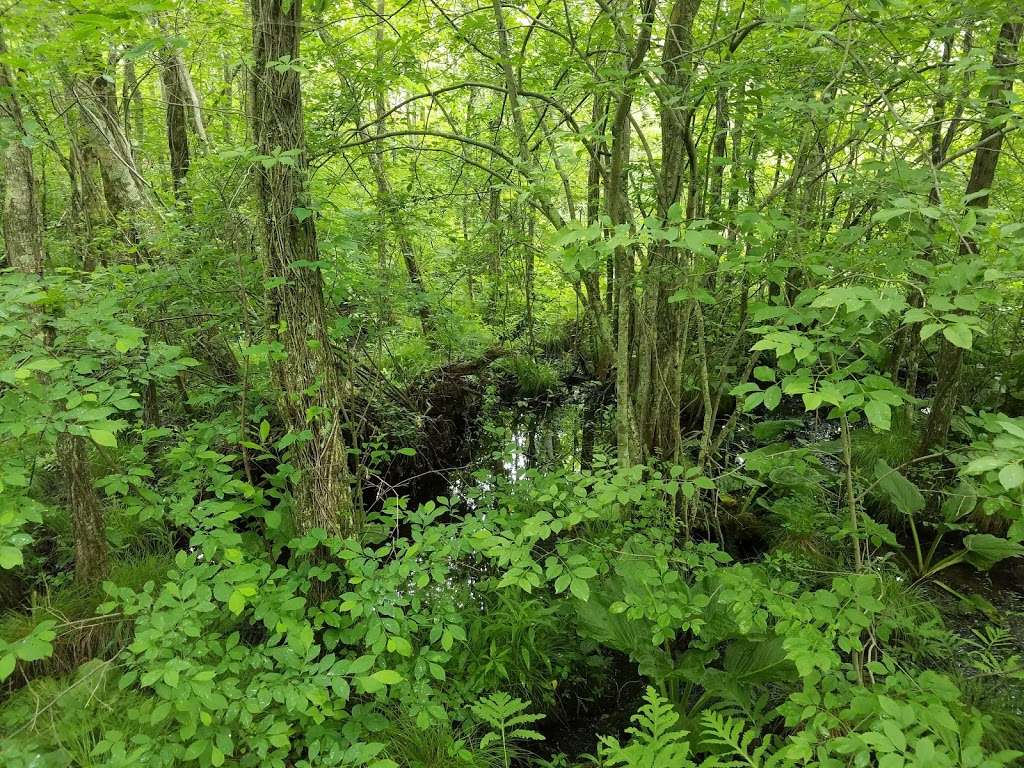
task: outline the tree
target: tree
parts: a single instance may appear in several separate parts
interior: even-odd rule
[[[964,196],[968,211],[985,209],[988,205],[1006,133],[1001,119],[1008,110],[1015,80],[1024,23],[1007,21],[1001,25],[995,45],[992,61],[993,79],[986,89],[986,105],[982,127]],[[937,381],[927,420],[923,428],[917,455],[923,456],[945,441],[953,417],[959,403],[960,376],[964,353],[964,346],[944,337],[936,366]],[[959,238],[958,257],[965,260],[978,253],[976,239],[969,233]]]
[[[30,138],[26,133],[14,75],[6,61],[0,61],[0,87],[3,91],[3,111],[14,129],[5,156],[5,201],[3,215],[3,228],[8,261],[15,270],[42,277],[44,265],[43,241],[38,199],[31,152],[26,143]],[[75,581],[91,587],[98,585],[108,574],[108,549],[103,511],[94,487],[88,456],[88,441],[80,435],[63,432],[56,437],[56,461],[66,472],[67,505],[71,514],[74,544]],[[2,26],[0,26],[0,57],[6,57],[7,49]],[[44,336],[51,331],[43,329]]]
[[[18,271],[43,275],[44,250],[32,151],[27,143],[32,139],[26,133],[21,107],[18,100],[14,75],[6,61],[0,61],[0,90],[2,94],[0,108],[7,123],[4,138],[7,144],[4,154],[4,194],[3,231],[8,265]],[[7,48],[2,26],[0,26],[0,57],[7,57]]]
[[[286,425],[299,438],[295,448],[295,465],[300,474],[294,485],[294,512],[297,528],[303,533],[319,527],[336,536],[356,528],[343,423],[345,382],[327,329],[329,320],[319,262],[316,227],[307,187],[299,55],[302,13],[302,0],[252,0],[254,68],[252,72],[253,130],[259,152],[268,159],[257,171],[257,188],[262,222],[264,270],[268,279],[268,334],[280,348],[273,364],[274,381],[280,392],[279,404]]]

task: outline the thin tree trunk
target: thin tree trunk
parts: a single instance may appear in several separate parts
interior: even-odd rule
[[[108,570],[107,546],[103,510],[94,488],[87,456],[86,438],[65,432],[57,436],[56,455],[58,464],[67,479],[68,505],[71,514],[75,553],[75,578],[80,584],[94,586],[106,577]],[[42,277],[43,269],[42,233],[31,151],[20,141],[13,141],[5,156],[5,200],[3,218],[6,250],[10,266],[20,271]],[[22,135],[24,126],[13,73],[6,64],[0,64],[0,86],[3,96],[0,108]],[[7,52],[2,26],[0,26],[0,55]]]
[[[173,55],[173,62],[185,99],[187,110],[187,120],[199,143],[204,146],[209,143],[202,112],[202,106],[187,65],[181,52],[177,50]]]
[[[233,83],[239,68],[230,66],[226,59],[222,68],[223,76],[222,95],[220,107],[221,112],[224,141],[226,145],[230,146],[234,144],[233,123],[233,116],[232,112],[234,107]]]
[[[165,103],[165,119],[172,185],[175,198],[186,210],[191,210],[191,199],[186,187],[186,183],[191,161],[188,137],[188,122],[189,98],[180,74],[178,63],[180,55],[168,50],[162,53],[160,59],[160,71]]]
[[[142,146],[144,139],[144,122],[143,103],[140,84],[137,78],[134,61],[126,57],[123,64],[122,103],[124,116],[123,127],[125,134],[134,150]],[[137,154],[134,161],[138,161]]]
[[[64,432],[59,435],[56,442],[56,456],[58,464],[66,476],[69,509],[72,517],[75,557],[75,581],[84,585],[97,585],[105,579],[109,571],[108,553],[103,508],[94,487],[87,451],[87,443],[84,437]]]
[[[127,244],[134,247],[139,243],[139,214],[150,202],[144,181],[135,163],[134,157],[115,108],[114,84],[101,72],[87,78],[76,76],[70,83],[70,89],[78,104],[82,119],[88,131],[90,147],[98,162],[103,182],[104,197],[111,217],[120,224]]]
[[[17,95],[13,72],[6,64],[0,64],[0,110],[13,126],[18,135],[12,138],[4,154],[4,185],[3,230],[7,263],[9,267],[22,272],[42,275],[44,255],[40,212],[31,149],[18,138],[25,135],[24,121]],[[0,27],[0,54],[6,54],[7,50],[2,27]]]
[[[970,176],[965,192],[968,209],[982,209],[987,208],[993,183],[1002,149],[1004,130],[998,118],[1007,112],[1016,74],[1016,68],[1024,22],[1006,22],[1001,27],[991,66],[999,76],[987,89],[987,101],[983,131],[979,145],[975,152]],[[925,456],[945,441],[955,411],[958,405],[963,350],[943,338],[936,368],[937,382],[930,409],[917,451],[918,456]],[[977,244],[972,235],[961,236],[958,252],[961,259],[967,259],[977,253]]]

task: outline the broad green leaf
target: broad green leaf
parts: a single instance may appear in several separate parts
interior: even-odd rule
[[[381,683],[387,685],[393,685],[399,683],[404,679],[403,676],[394,670],[388,669],[383,669],[372,674],[372,678]]]
[[[944,326],[942,330],[943,336],[953,345],[966,350],[970,350],[972,346],[973,336],[970,327],[961,323]]]
[[[236,615],[239,615],[245,607],[245,597],[238,589],[232,591],[227,604],[230,611]]]
[[[998,476],[1000,484],[1007,490],[1012,490],[1017,488],[1024,484],[1024,466],[1020,462],[1008,464],[1003,467]]]
[[[987,570],[1002,560],[1024,554],[1024,545],[988,534],[974,534],[964,537],[965,559],[980,570]]]
[[[925,500],[917,487],[896,470],[891,468],[883,459],[879,459],[875,466],[875,474],[879,491],[903,514],[912,515],[924,508]]]
[[[889,431],[891,427],[891,408],[889,404],[880,401],[876,399],[869,399],[864,406],[865,415],[872,426],[882,431]]]
[[[24,561],[21,550],[12,546],[4,545],[0,547],[0,568],[5,569],[11,569],[22,565]]]
[[[111,432],[107,430],[89,428],[89,433],[92,440],[98,445],[108,447],[117,447],[117,440],[115,435]]]
[[[412,655],[412,647],[409,641],[404,638],[397,636],[388,637],[387,646],[388,650],[399,654],[399,655],[407,657]]]
[[[590,594],[590,589],[586,580],[573,578],[570,584],[570,590],[572,594],[580,600],[586,602],[589,600]]]

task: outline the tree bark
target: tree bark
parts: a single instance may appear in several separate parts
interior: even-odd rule
[[[674,457],[679,443],[679,423],[681,376],[681,328],[684,314],[690,310],[690,304],[669,303],[668,298],[689,279],[685,256],[677,249],[660,244],[650,246],[644,272],[644,288],[637,316],[638,351],[634,361],[636,386],[634,407],[640,436],[641,461],[654,456],[669,460]],[[687,221],[693,216],[695,179],[694,156],[690,134],[691,107],[687,100],[692,71],[693,25],[701,0],[675,0],[669,15],[662,51],[661,65],[663,72],[659,106],[662,144],[660,173],[657,182],[657,211],[663,221],[669,220],[673,207],[679,205],[684,187],[683,168],[689,166],[688,198],[683,215]]]
[[[612,227],[629,226],[630,220],[627,195],[630,148],[630,117],[637,78],[651,45],[652,27],[656,10],[656,0],[647,0],[642,7],[638,35],[632,50],[626,53],[626,72],[621,90],[616,99],[610,128],[611,144],[605,205]],[[631,385],[632,337],[632,317],[634,306],[633,266],[634,256],[632,249],[620,246],[614,252],[614,269],[616,357],[616,431],[617,457],[620,465],[627,466],[638,460],[638,430]]]
[[[284,57],[298,59],[301,30],[301,0],[252,0],[254,67],[252,73],[252,127],[260,154],[271,156],[286,154],[289,161],[258,167],[257,186],[263,226],[263,254],[266,276],[273,282],[267,293],[268,334],[272,342],[280,344],[283,354],[273,362],[273,376],[281,394],[281,410],[287,426],[294,435],[309,434],[295,444],[295,464],[300,473],[293,490],[296,527],[302,534],[318,527],[335,536],[351,532],[355,525],[345,442],[341,422],[344,382],[328,336],[322,277],[318,268],[296,263],[319,261],[315,220],[311,215],[298,216],[295,210],[309,207],[300,78],[294,68],[273,66]]]
[[[44,256],[41,219],[31,150],[20,140],[25,134],[24,120],[16,92],[14,75],[7,63],[0,63],[0,110],[12,124],[17,134],[10,142],[4,153],[4,190],[3,229],[6,256],[9,267],[22,272],[42,275]],[[0,55],[8,53],[2,29],[0,25]]]
[[[188,138],[188,124],[189,97],[178,66],[179,55],[172,51],[164,51],[161,55],[161,79],[165,104],[165,118],[173,193],[176,200],[188,210],[191,208],[190,196],[186,187],[187,176],[191,162]]]
[[[144,110],[140,84],[137,77],[134,61],[126,58],[123,65],[124,77],[122,89],[122,102],[124,114],[123,124],[125,133],[131,140],[133,147],[141,147],[144,141]]]
[[[118,117],[114,84],[100,71],[87,77],[75,76],[70,82],[70,90],[77,102],[83,122],[88,131],[90,147],[98,162],[103,182],[104,197],[111,217],[119,224],[127,244],[135,248],[139,242],[139,215],[150,203],[145,183],[137,167],[131,147]]]
[[[56,456],[58,465],[66,475],[68,502],[72,517],[75,555],[75,579],[78,584],[94,586],[102,582],[109,572],[108,547],[106,538],[103,508],[94,487],[87,452],[87,443],[84,437],[64,432],[59,435],[56,442]]]

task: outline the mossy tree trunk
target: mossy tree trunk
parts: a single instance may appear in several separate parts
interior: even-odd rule
[[[282,354],[273,361],[273,376],[281,394],[281,411],[291,432],[309,436],[296,443],[294,462],[300,474],[293,487],[295,521],[300,533],[320,527],[333,535],[346,534],[355,526],[346,449],[341,420],[344,380],[329,339],[321,272],[310,265],[319,259],[315,221],[309,207],[300,79],[297,67],[278,64],[299,59],[302,0],[251,0],[253,22],[252,121],[259,154],[279,157],[283,161],[258,167],[257,186],[263,229],[263,256],[266,275],[271,284],[267,294],[269,338],[280,346]]]

